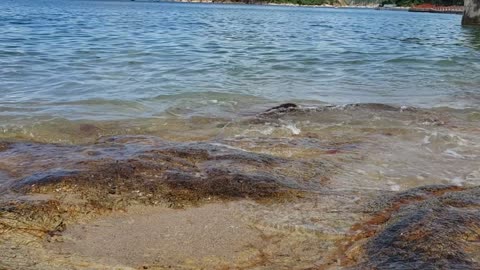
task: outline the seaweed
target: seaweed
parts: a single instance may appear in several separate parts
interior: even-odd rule
[[[367,221],[354,225],[348,238],[340,241],[338,250],[332,255],[330,261],[319,268],[327,268],[334,265],[340,266],[350,269],[480,269],[480,264],[477,259],[480,253],[480,187],[466,188],[454,186],[426,186],[399,193],[380,202],[385,208],[374,213]]]
[[[67,153],[69,148],[78,152],[86,152],[85,156],[66,161],[72,169],[58,169],[56,163],[51,166],[31,166],[38,169],[33,173],[13,182],[10,189],[16,195],[52,194],[52,199],[40,202],[33,200],[8,200],[0,204],[0,225],[9,230],[42,232],[49,235],[57,231],[59,224],[63,227],[89,213],[99,213],[125,208],[132,204],[163,205],[176,208],[180,208],[218,200],[234,200],[246,198],[261,202],[289,200],[301,196],[309,183],[302,182],[313,174],[324,180],[327,169],[318,163],[314,166],[308,162],[298,161],[245,151],[224,145],[204,143],[154,143],[148,146],[140,145],[138,137],[129,143],[118,145],[119,138],[99,142],[94,149],[98,154],[94,156],[87,154],[93,150],[85,145],[86,151],[66,145],[53,147],[39,144],[18,145],[24,149],[29,147],[36,151],[41,151],[42,147],[47,147],[46,157]],[[291,173],[286,167],[296,167],[309,176],[302,179]],[[17,220],[28,226],[13,223],[7,220]],[[129,152],[124,149],[129,147],[135,149]],[[37,231],[38,223],[44,224]]]

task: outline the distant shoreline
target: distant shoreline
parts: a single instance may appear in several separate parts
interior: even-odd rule
[[[216,2],[209,0],[131,0],[129,1],[142,2],[159,2],[182,3],[190,3],[213,4],[219,4],[242,5],[247,5],[270,6],[276,6],[299,7],[304,7],[327,8],[350,9],[374,9],[378,7],[378,5],[370,5],[366,6],[358,5],[345,5],[339,6],[324,4],[326,5],[304,5],[289,3],[280,3],[260,2],[256,3],[234,2],[230,1],[220,2]]]
[[[282,3],[260,2],[256,3],[234,2],[230,1],[218,2],[210,0],[131,0],[129,1],[148,2],[160,2],[183,3],[219,4],[242,5],[247,5],[270,6],[300,7],[324,8],[341,9],[370,9],[384,11],[394,11],[432,13],[455,14],[463,14],[463,10],[439,10],[422,8],[408,7],[380,7],[377,5],[368,5],[364,6],[360,5],[330,5],[326,4],[322,5],[305,5],[290,3]]]

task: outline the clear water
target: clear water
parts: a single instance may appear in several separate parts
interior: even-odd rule
[[[0,125],[10,125],[31,119],[113,120],[159,117],[169,112],[175,115],[220,115],[230,112],[235,113],[251,105],[289,101],[341,103],[372,102],[403,104],[427,107],[445,106],[478,108],[480,104],[480,30],[460,27],[461,16],[453,15],[348,9],[329,9],[293,7],[104,1],[2,0],[0,4]]]

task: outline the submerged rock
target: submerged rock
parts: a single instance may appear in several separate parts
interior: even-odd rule
[[[54,266],[63,255],[29,256],[38,253],[40,242],[62,240],[59,235],[66,229],[65,238],[71,225],[117,211],[128,210],[125,220],[130,217],[131,209],[148,205],[161,205],[153,208],[182,208],[214,202],[224,206],[235,204],[241,219],[262,235],[255,251],[257,261],[244,257],[245,266],[235,268],[235,262],[227,262],[225,269],[409,269],[479,269],[479,188],[440,185],[419,187],[402,192],[394,191],[423,184],[454,183],[461,185],[478,185],[478,126],[472,121],[466,122],[449,111],[414,109],[378,104],[311,107],[283,104],[254,117],[221,126],[223,136],[204,137],[213,141],[184,143],[165,141],[153,136],[124,136],[99,138],[91,145],[72,145],[13,142],[0,144],[0,242],[9,237],[12,242],[0,245],[0,251],[11,262],[4,267],[0,259],[0,268],[13,269],[25,261],[34,267],[21,269],[49,269],[33,264],[42,259]],[[96,128],[88,126],[75,130],[81,134],[96,134]],[[299,134],[287,130],[293,127],[303,131]],[[172,136],[186,131],[172,129]],[[450,148],[457,156],[445,155]],[[167,209],[180,214],[185,211]],[[191,129],[201,127],[203,121]]]
[[[299,161],[246,151],[226,145],[215,143],[170,143],[150,137],[113,137],[100,140],[96,145],[80,146],[16,143],[8,154],[10,160],[4,159],[12,176],[22,170],[23,175],[11,183],[10,190],[18,196],[32,194],[50,194],[55,199],[44,201],[20,200],[16,199],[3,201],[0,205],[0,228],[13,231],[28,224],[36,232],[53,232],[59,223],[66,224],[85,214],[123,208],[131,204],[164,205],[172,207],[179,207],[217,200],[231,200],[247,198],[259,201],[275,201],[295,198],[314,186],[321,187],[328,172],[327,166],[317,161]],[[37,224],[45,220],[52,220],[39,230]],[[20,165],[30,163],[29,168],[24,168]],[[33,157],[25,153],[36,153]],[[35,159],[40,155],[44,159]]]
[[[355,104],[349,104],[344,107],[347,109],[361,109],[373,111],[393,111],[391,112],[399,111],[408,110],[406,109],[412,110],[414,110],[408,107],[403,107],[395,106],[387,104],[379,103],[359,103]]]
[[[35,173],[13,184],[12,189],[17,192],[28,193],[34,192],[43,193],[62,191],[77,193],[81,193],[85,196],[92,194],[114,194],[121,195],[127,198],[152,201],[161,200],[167,195],[172,200],[178,192],[183,199],[197,200],[211,196],[215,196],[223,199],[248,197],[258,199],[270,196],[276,196],[292,190],[301,190],[305,186],[301,179],[295,179],[289,176],[288,167],[310,171],[315,170],[319,175],[326,172],[319,162],[317,169],[302,161],[295,161],[263,154],[248,152],[224,145],[204,143],[194,143],[178,144],[166,143],[165,145],[149,147],[142,151],[137,151],[120,159],[102,158],[95,155],[91,158],[70,161],[81,165],[79,170],[71,171],[48,170]],[[109,152],[115,151],[116,148],[110,148]]]
[[[352,229],[352,235],[347,240],[343,240],[339,246],[339,251],[332,257],[341,258],[340,265],[350,269],[480,269],[480,188],[462,188],[454,186],[433,186],[418,188],[397,194],[381,203],[386,207],[382,210],[377,212],[366,222],[355,225]]]
[[[267,112],[281,111],[285,111],[290,110],[294,108],[298,108],[298,105],[297,105],[293,103],[286,103],[276,106],[273,107],[265,111],[265,112],[269,113]]]
[[[272,107],[262,112],[257,115],[257,120],[259,119],[273,117],[277,117],[293,112],[301,111],[301,106],[300,108],[297,104],[291,103],[286,103],[276,106]]]
[[[355,112],[355,118],[361,119],[361,116],[371,117],[371,114],[387,116],[397,115],[402,112],[415,113],[421,114],[425,112],[417,108],[406,106],[400,106],[378,103],[359,103],[340,105],[299,105],[292,103],[286,103],[271,108],[257,115],[255,119],[248,120],[254,123],[257,122],[277,120],[287,116],[306,117],[305,120],[313,120],[320,115],[327,114],[330,112],[334,112],[340,114],[350,115]]]
[[[9,149],[10,147],[10,143],[6,142],[0,142],[0,152],[3,151],[5,151]]]

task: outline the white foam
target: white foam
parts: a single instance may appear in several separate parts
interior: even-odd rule
[[[289,129],[292,133],[292,134],[297,135],[301,133],[301,130],[300,129],[296,127],[296,125],[292,123],[293,124],[289,124],[285,125],[285,128]]]
[[[400,185],[396,184],[394,184],[390,186],[390,189],[393,191],[400,191],[400,187],[401,189]]]
[[[247,150],[240,148],[225,144],[219,143],[210,143],[211,145],[223,147],[234,150],[237,150],[247,152]]]
[[[462,186],[465,181],[465,180],[460,177],[456,177],[452,179],[451,182],[453,184],[458,186]]]
[[[264,135],[270,135],[274,132],[274,128],[272,127],[268,127],[262,130],[256,130],[258,131]]]
[[[267,127],[260,129],[249,129],[242,132],[242,135],[248,135],[246,134],[257,132],[263,135],[270,135],[274,132],[274,128],[270,126],[267,126]]]
[[[356,172],[361,174],[365,175],[368,173],[366,171],[359,169],[357,169]]]
[[[464,156],[458,153],[451,149],[448,149],[443,152],[444,155],[449,156],[455,158],[464,159]]]

